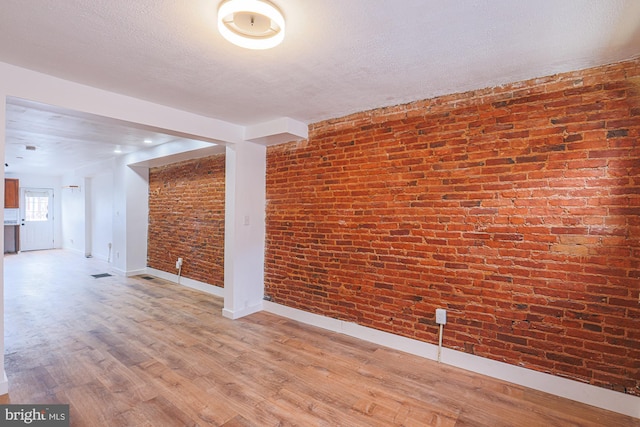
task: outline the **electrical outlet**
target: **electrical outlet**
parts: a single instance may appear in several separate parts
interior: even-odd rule
[[[444,309],[436,309],[436,323],[439,324],[443,325],[446,324],[446,310]]]

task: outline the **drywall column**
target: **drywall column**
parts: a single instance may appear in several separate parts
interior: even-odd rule
[[[264,291],[265,208],[266,194],[266,146],[247,142],[242,142],[226,147],[225,229],[224,280],[224,303],[223,316],[234,320],[261,310]]]
[[[92,191],[91,187],[92,181],[90,177],[85,177],[83,189],[84,193],[84,256],[89,258],[92,254],[92,229],[91,202],[91,197]]]
[[[130,276],[143,273],[146,269],[148,217],[148,168],[127,166],[126,162],[123,158],[116,165],[114,177],[114,191],[113,241],[112,256],[114,267],[119,273]]]
[[[0,395],[8,393],[8,382],[4,366],[4,356],[5,352],[4,339],[4,263],[0,263]],[[4,164],[6,117],[6,94],[0,91],[0,153],[1,151]],[[4,253],[4,226],[1,231],[0,244],[2,248],[2,253]],[[1,195],[0,200],[4,200],[4,186],[2,184],[0,192]],[[4,209],[0,209],[0,218],[4,224]],[[0,174],[0,178],[4,183],[4,166]]]
[[[149,187],[148,168],[127,166],[125,179],[127,184],[126,191],[127,202],[126,211],[126,228],[127,232],[126,239],[126,274],[130,276],[146,272],[147,254],[148,208],[148,193]]]

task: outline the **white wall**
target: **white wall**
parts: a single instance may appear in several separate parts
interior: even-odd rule
[[[91,178],[91,201],[90,205],[91,219],[91,256],[107,261],[111,259],[110,254],[110,246],[113,240],[113,201],[114,193],[113,191],[114,179],[112,171],[107,171],[95,176]]]
[[[147,251],[149,210],[148,203],[149,181],[149,169],[144,167],[134,167],[126,166],[124,169],[125,194],[126,198],[125,203],[125,219],[126,223],[125,250],[126,267],[125,274],[130,275],[141,274],[146,271],[147,261]]]
[[[0,396],[8,392],[9,385],[4,366],[4,355],[5,351],[4,340],[4,332],[5,328],[4,321],[4,262],[0,264],[0,353]],[[2,154],[4,164],[5,141],[6,133],[6,104],[5,100],[6,96],[6,89],[0,85],[0,151]],[[0,185],[0,200],[4,200],[4,185]],[[2,253],[4,253],[4,226],[2,229]],[[4,166],[0,173],[0,181],[4,182]],[[4,224],[4,209],[0,209],[0,218]]]
[[[62,248],[71,250],[80,254],[85,255],[85,195],[86,190],[83,179],[78,178],[71,174],[66,175],[62,178],[61,207]]]

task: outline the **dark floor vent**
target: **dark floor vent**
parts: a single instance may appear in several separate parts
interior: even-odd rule
[[[98,274],[90,275],[93,277],[97,279],[98,278],[111,277],[112,275],[108,273],[100,273],[102,274]]]
[[[151,276],[140,276],[142,279],[147,280],[152,280],[156,278],[152,276]]]

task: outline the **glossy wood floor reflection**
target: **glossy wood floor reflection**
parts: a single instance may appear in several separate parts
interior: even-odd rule
[[[219,426],[232,427],[261,426],[638,426],[637,420],[492,379],[264,313],[233,321],[221,317],[221,299],[158,279],[109,277],[95,279],[90,275],[110,272],[107,264],[60,250],[5,256],[6,366],[11,392],[0,401],[6,403],[69,403],[73,426]]]

